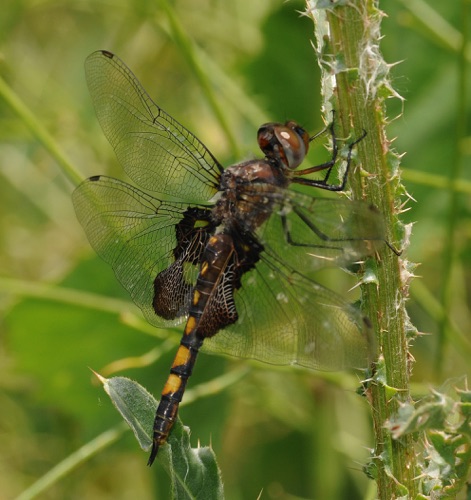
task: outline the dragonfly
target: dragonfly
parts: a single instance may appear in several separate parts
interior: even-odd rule
[[[354,147],[367,132],[346,146],[342,159],[333,121],[321,133],[311,136],[295,121],[263,124],[258,131],[258,144],[264,156],[239,163],[225,168],[197,137],[153,102],[129,68],[112,52],[101,50],[91,54],[85,61],[86,79],[100,125],[125,172],[134,184],[103,175],[93,176],[81,183],[73,193],[75,211],[92,247],[112,268],[118,280],[153,326],[166,327],[184,323],[182,338],[161,395],[153,428],[153,445],[147,465],[152,465],[160,447],[166,443],[199,351],[251,359],[278,365],[296,365],[318,370],[331,370],[367,366],[371,350],[369,321],[356,308],[339,295],[317,283],[314,272],[327,266],[346,266],[373,254],[385,240],[382,215],[369,203],[337,197],[313,197],[310,188],[339,192],[345,189]],[[331,137],[331,157],[327,162],[301,169],[310,145],[323,132]],[[344,168],[337,184],[330,181],[339,164]]]

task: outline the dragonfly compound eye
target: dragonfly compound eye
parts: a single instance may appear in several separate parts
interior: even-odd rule
[[[258,130],[258,142],[260,147],[267,157],[281,163],[285,167],[289,169],[295,169],[302,163],[307,153],[309,145],[309,134],[294,121],[289,121],[284,124],[274,123],[265,124]]]
[[[284,160],[285,165],[290,169],[295,169],[302,163],[308,151],[309,145],[309,134],[294,121],[288,121],[285,125],[276,127],[275,132],[283,152]]]

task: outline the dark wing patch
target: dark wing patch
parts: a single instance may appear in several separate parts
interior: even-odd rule
[[[175,262],[156,276],[154,283],[154,297],[153,306],[156,314],[166,319],[173,319],[187,312],[189,308],[189,302],[199,269],[199,265],[210,235],[215,231],[212,223],[209,211],[190,207],[184,212],[182,220],[175,227],[176,245],[173,251]]]
[[[77,216],[82,225],[93,248],[103,259],[111,265],[119,281],[130,294],[133,300],[142,310],[147,320],[155,326],[171,325],[182,321],[187,314],[192,290],[198,271],[197,262],[202,243],[212,229],[205,221],[193,218],[194,224],[203,223],[197,232],[192,232],[187,223],[187,236],[194,244],[176,259],[178,244],[176,226],[181,228],[189,209],[186,204],[163,201],[119,180],[103,176],[96,176],[83,182],[73,193],[73,201]],[[154,279],[167,271],[167,278],[161,278],[161,283],[168,288],[164,291],[170,294],[166,305],[161,306],[162,312],[167,311],[162,319],[156,315],[153,307],[155,291]],[[198,215],[209,214],[209,210],[201,207],[191,209],[198,211]]]

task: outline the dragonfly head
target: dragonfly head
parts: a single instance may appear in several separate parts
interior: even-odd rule
[[[286,168],[293,170],[301,164],[307,154],[309,146],[309,135],[303,128],[293,121],[288,121],[284,124],[276,123],[268,123],[261,126],[258,131],[258,142],[259,146],[268,159],[272,159],[280,163]]]

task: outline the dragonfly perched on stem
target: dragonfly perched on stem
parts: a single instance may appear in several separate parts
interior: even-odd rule
[[[155,417],[150,466],[170,433],[199,350],[283,365],[291,364],[316,369],[336,369],[366,366],[370,355],[369,324],[364,316],[340,296],[318,284],[313,277],[315,271],[329,265],[344,266],[373,254],[384,241],[382,218],[376,209],[367,203],[335,198],[318,198],[289,188],[295,184],[331,191],[344,191],[352,161],[353,147],[364,135],[347,145],[343,176],[338,184],[330,182],[340,156],[333,122],[322,131],[331,135],[332,157],[325,163],[303,169],[299,168],[313,138],[295,121],[262,124],[258,132],[258,143],[265,156],[223,168],[211,152],[188,130],[154,103],[130,70],[117,56],[107,51],[97,51],[88,57],[85,64],[87,82],[100,124],[123,168],[136,186],[114,178],[96,175],[83,182],[73,194],[75,210],[93,248],[113,269],[118,279],[152,325],[163,327],[185,322],[182,339],[165,385]],[[311,174],[319,174],[321,178],[313,179]]]

